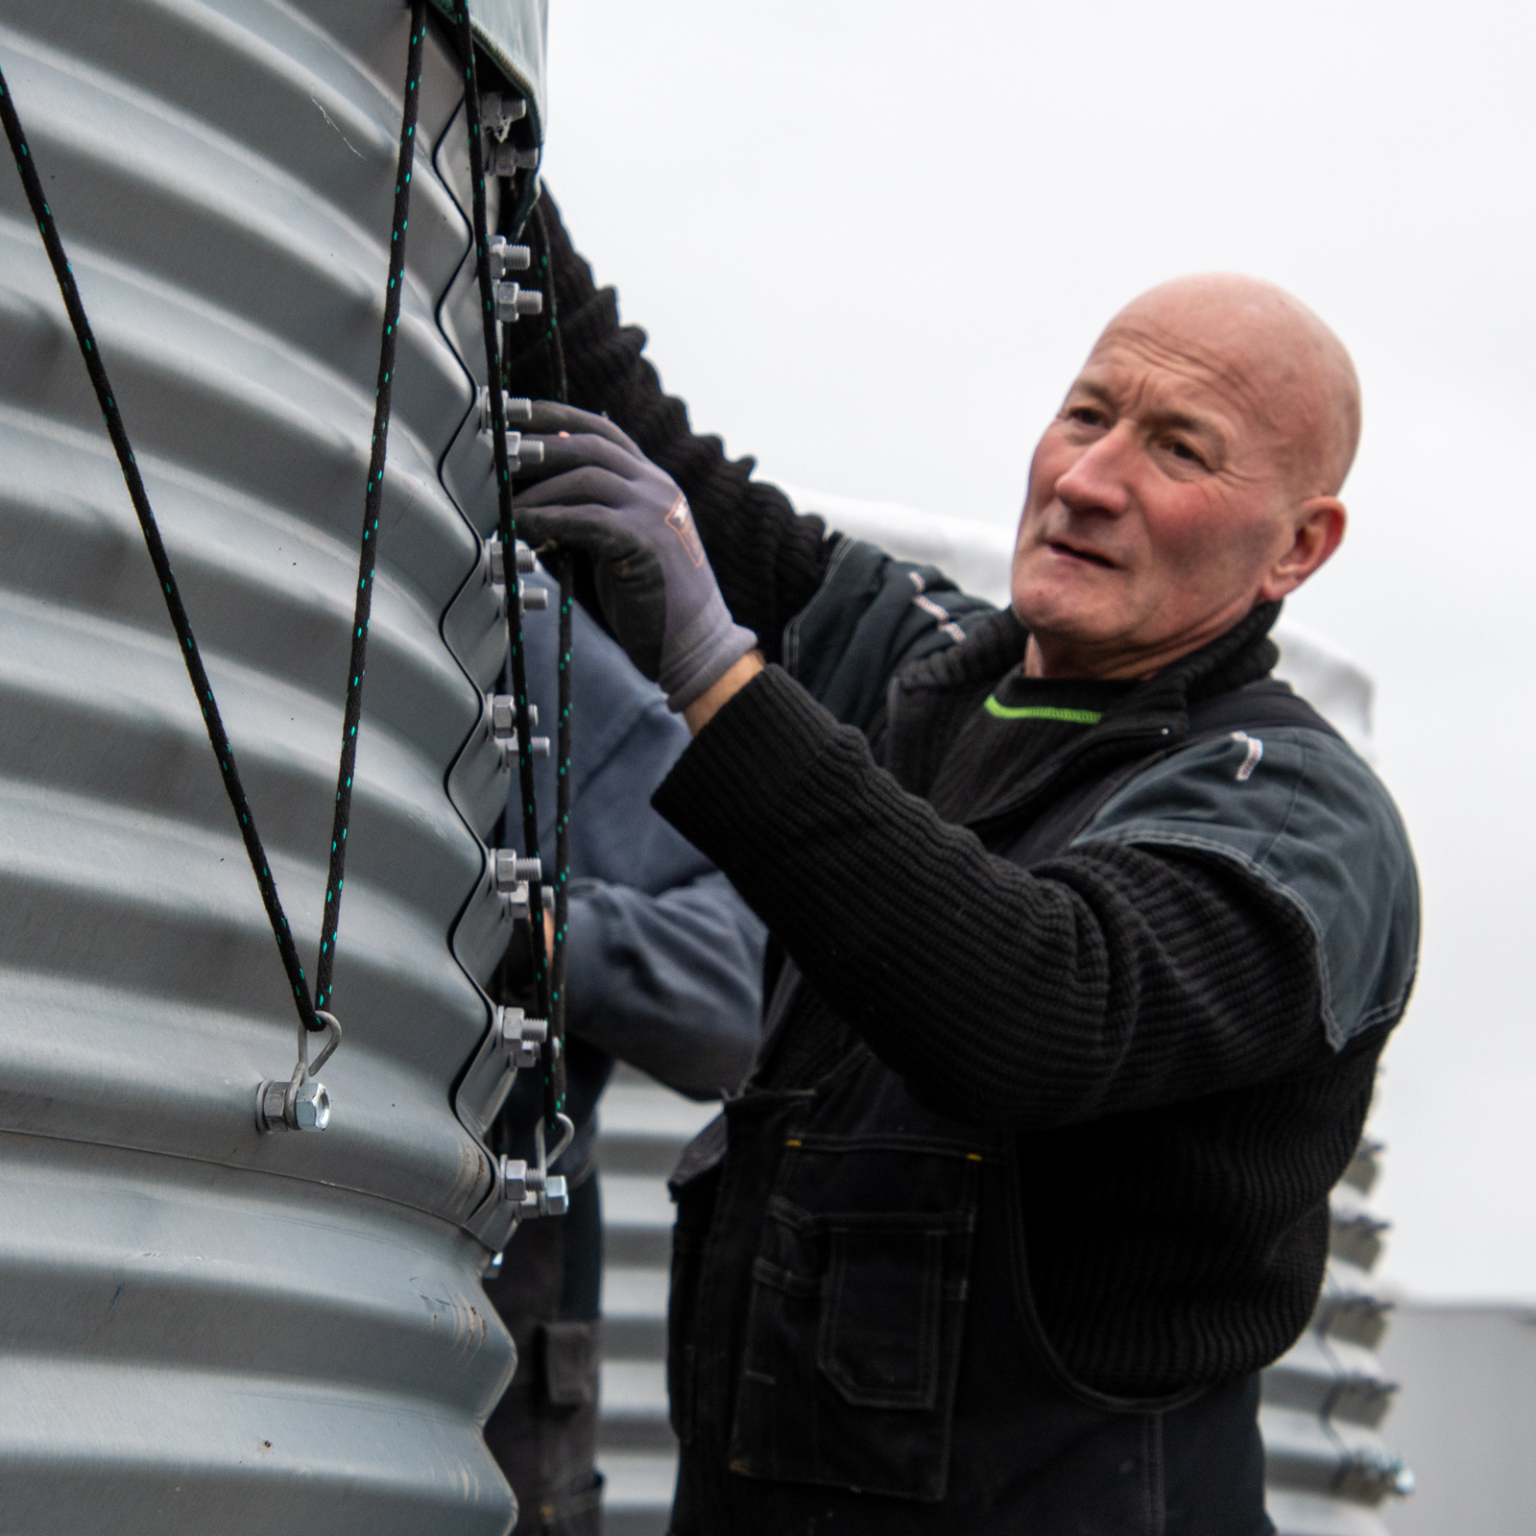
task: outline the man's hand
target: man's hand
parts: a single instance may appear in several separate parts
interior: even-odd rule
[[[685,497],[674,482],[610,421],[569,406],[538,402],[527,436],[544,444],[541,478],[515,496],[519,534],[535,547],[551,542],[584,551],[593,559],[599,600],[614,634],[641,672],[662,686],[672,709],[682,712],[721,679],[756,642],[751,632],[734,623],[719,591]]]

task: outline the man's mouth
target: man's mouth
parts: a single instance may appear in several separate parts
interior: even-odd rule
[[[1048,545],[1055,553],[1106,569],[1118,569],[1114,561],[1092,550],[1072,545],[1059,540],[1047,540]]]

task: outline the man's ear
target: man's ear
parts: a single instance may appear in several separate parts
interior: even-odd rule
[[[1346,508],[1335,496],[1311,498],[1295,511],[1291,525],[1294,531],[1294,540],[1271,568],[1260,587],[1260,597],[1266,601],[1279,600],[1300,586],[1333,555],[1344,537],[1347,524]]]

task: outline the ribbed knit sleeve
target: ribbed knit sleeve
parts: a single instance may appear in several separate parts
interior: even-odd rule
[[[1254,1083],[1328,1054],[1320,1024],[1315,947],[1301,920],[1232,868],[1194,856],[1103,846],[1073,850],[1029,871],[989,853],[973,833],[949,824],[876,765],[860,732],[838,723],[779,668],[768,668],[715,715],[658,790],[653,804],[724,871],[784,945],[816,991],[926,1103],[955,1117],[1027,1130],[1045,1129]]]
[[[753,630],[769,660],[778,659],[784,626],[815,595],[835,546],[819,517],[797,515],[778,488],[752,479],[753,459],[727,459],[721,438],[694,434],[684,402],[664,392],[657,372],[644,355],[645,332],[620,322],[616,291],[597,288],[590,266],[574,247],[547,190],[535,210],[535,228],[542,230],[553,281],[559,343],[547,325],[525,324],[509,330],[509,348],[504,370],[507,388],[515,393],[551,397],[562,377],[569,403],[606,415],[630,435],[651,460],[673,477],[689,500],[725,600],[737,621]]]

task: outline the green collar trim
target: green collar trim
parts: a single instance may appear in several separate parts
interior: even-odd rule
[[[1102,712],[1098,711],[1047,706],[1010,706],[1000,703],[995,696],[988,696],[984,706],[987,712],[995,718],[1007,720],[1036,719],[1083,725],[1096,725],[1102,720]]]

